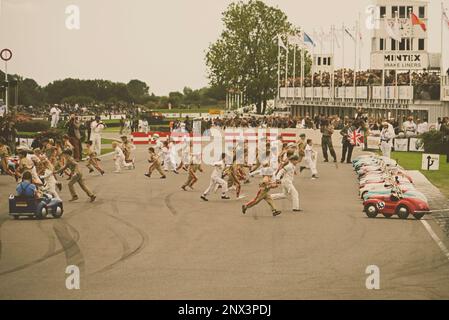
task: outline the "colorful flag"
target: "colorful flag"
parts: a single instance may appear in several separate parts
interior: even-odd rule
[[[411,13],[411,17],[412,25],[420,25],[420,27],[421,27],[423,31],[427,31],[427,28],[425,23],[421,20],[413,13]]]
[[[314,42],[310,36],[306,33],[304,31],[304,43],[309,43],[313,46],[315,47],[316,46]]]
[[[351,145],[356,146],[360,146],[364,144],[364,136],[361,131],[361,129],[351,130],[351,128],[348,132],[348,137],[351,144]]]

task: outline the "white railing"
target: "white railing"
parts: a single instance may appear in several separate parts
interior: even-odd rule
[[[414,90],[413,86],[384,86],[360,86],[358,87],[337,87],[332,90],[332,88],[326,87],[307,87],[302,90],[302,88],[286,88],[284,87],[280,88],[280,98],[283,99],[318,100],[330,100],[347,102],[348,101],[371,101],[375,102],[390,101],[411,101],[414,97]],[[304,90],[304,99],[302,96]]]

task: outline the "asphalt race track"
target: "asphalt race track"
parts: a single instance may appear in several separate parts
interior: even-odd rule
[[[104,177],[94,174],[87,177],[87,183],[99,197],[92,205],[76,185],[81,200],[70,204],[66,179],[62,194],[66,211],[62,219],[35,220],[31,219],[14,220],[8,216],[7,197],[15,188],[14,179],[0,175],[0,299],[315,299],[449,299],[449,261],[421,223],[412,218],[406,221],[385,218],[369,219],[362,213],[362,205],[357,196],[358,185],[351,166],[319,162],[320,180],[310,181],[310,172],[304,171],[296,180],[304,213],[292,213],[289,200],[276,201],[283,214],[273,219],[268,206],[263,202],[242,216],[241,205],[256,194],[258,179],[252,179],[251,184],[243,186],[244,200],[235,200],[235,192],[230,192],[232,201],[219,200],[219,193],[210,195],[208,203],[198,198],[209,183],[210,166],[201,175],[195,191],[184,192],[179,188],[186,178],[185,171],[178,176],[170,173],[167,180],[159,180],[157,172],[150,180],[143,175],[147,168],[145,146],[136,149],[137,169],[114,175],[111,157],[104,158],[102,164],[108,172]],[[65,285],[67,265],[77,265],[81,271],[81,290],[68,290]],[[365,271],[371,264],[380,268],[380,290],[368,290],[364,284],[368,276]],[[448,246],[448,239],[431,217],[426,217],[435,234]]]

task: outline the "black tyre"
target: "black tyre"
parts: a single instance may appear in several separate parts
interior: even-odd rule
[[[61,215],[62,217],[64,211],[63,208],[62,204],[58,204],[52,211],[52,216],[57,219],[61,218]]]
[[[48,210],[45,204],[41,203],[37,206],[37,207],[35,215],[37,219],[42,219],[46,218],[48,214]]]
[[[373,204],[369,204],[365,206],[365,211],[366,215],[370,218],[376,218],[378,214],[378,210],[376,206]]]
[[[15,216],[17,215],[13,216],[14,221],[15,220],[18,220],[19,218],[19,216]]]
[[[384,217],[388,219],[392,218],[392,215],[390,214],[383,214]]]
[[[397,214],[399,218],[405,220],[409,217],[410,213],[409,209],[405,206],[399,206],[396,211]]]

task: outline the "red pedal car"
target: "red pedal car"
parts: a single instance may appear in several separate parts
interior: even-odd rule
[[[394,215],[398,215],[399,219],[407,219],[409,215],[413,215],[415,219],[419,220],[427,214],[431,213],[428,203],[420,199],[414,198],[401,198],[401,192],[393,192],[389,195],[380,195],[372,197],[364,201],[364,211],[369,218],[375,218],[378,214],[382,214],[385,218],[390,218]]]

